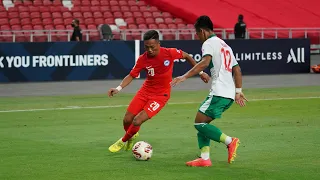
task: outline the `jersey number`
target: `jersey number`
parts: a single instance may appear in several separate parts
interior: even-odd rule
[[[157,110],[160,106],[160,104],[155,101],[154,102],[150,104],[150,108],[147,109],[152,112]]]
[[[148,70],[148,75],[150,76],[154,76],[155,75],[154,68],[150,68],[146,70]]]
[[[232,60],[231,56],[230,51],[224,48],[221,48],[221,52],[223,55],[224,66],[225,70],[230,71],[228,72],[232,72],[231,61]]]

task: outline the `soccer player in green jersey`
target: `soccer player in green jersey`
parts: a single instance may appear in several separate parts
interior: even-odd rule
[[[212,83],[209,95],[207,97],[201,105],[197,113],[194,126],[198,131],[197,135],[198,139],[198,144],[201,151],[201,157],[192,161],[185,163],[189,166],[203,167],[212,165],[209,155],[210,140],[223,143],[227,146],[228,152],[228,163],[232,163],[232,162],[236,156],[236,152],[240,142],[238,138],[229,136],[221,132],[219,128],[209,123],[213,120],[221,117],[222,113],[228,109],[232,105],[234,101],[241,106],[245,106],[245,102],[247,100],[242,92],[242,76],[240,67],[236,60],[232,50],[224,41],[216,36],[213,31],[213,24],[208,16],[200,16],[194,25],[199,39],[203,42],[202,49],[202,60],[189,71],[182,76],[175,78],[171,83],[172,87],[197,74],[206,68],[209,67],[212,79]]]

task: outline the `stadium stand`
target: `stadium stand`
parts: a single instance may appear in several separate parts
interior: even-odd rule
[[[99,25],[105,23],[111,25],[112,28],[115,34],[115,39],[120,39],[120,30],[129,29],[146,29],[150,28],[157,29],[167,29],[168,26],[175,29],[178,28],[186,28],[187,26],[186,22],[179,18],[174,18],[169,12],[162,12],[154,6],[148,6],[144,1],[126,0],[128,1],[122,0],[101,1],[95,0],[71,0],[72,7],[70,8],[64,6],[61,0],[32,0],[25,0],[23,1],[15,1],[14,6],[7,9],[1,4],[0,9],[0,30],[40,30],[42,26],[44,30],[48,30],[52,29],[57,30],[72,30],[71,23],[72,19],[76,18],[80,20],[80,25],[81,29],[94,29],[96,30]],[[140,33],[127,31],[126,36],[126,40],[137,39],[141,39]],[[53,36],[53,40],[63,41],[67,39],[67,34],[56,32]],[[19,34],[19,37],[14,40],[17,41],[24,41],[28,38],[23,36],[23,34]],[[98,40],[99,36],[97,32],[89,34],[94,40]],[[164,39],[174,39],[173,34],[164,35]],[[41,33],[42,38],[36,38],[34,41],[43,40],[45,33]],[[10,38],[3,38],[2,41],[11,41]]]
[[[309,1],[306,3],[300,0],[275,0],[261,1],[257,2],[256,0],[236,1],[232,0],[213,0],[209,1],[205,0],[196,0],[192,1],[178,0],[144,0],[149,4],[157,6],[160,10],[168,12],[177,17],[185,17],[184,20],[188,23],[192,23],[201,15],[205,14],[210,16],[214,23],[214,28],[222,28],[233,27],[236,21],[238,14],[243,14],[248,27],[253,28],[300,28],[295,30],[293,34],[291,34],[293,38],[305,37],[305,33],[302,28],[309,28],[320,27],[320,13],[317,8],[320,7],[320,1]],[[306,37],[311,37],[314,43],[319,43],[319,31],[315,32],[309,31]],[[278,32],[278,38],[288,38],[289,34],[288,29],[283,32]],[[261,30],[258,32],[253,32],[250,34],[250,38],[261,37]],[[274,32],[266,33],[264,38],[273,38],[276,36]]]
[[[126,40],[141,39],[141,33],[145,31],[149,28],[158,29],[162,34],[163,39],[167,40],[178,39],[192,39],[196,38],[192,24],[199,15],[206,14],[210,16],[213,20],[217,35],[223,38],[228,38],[232,37],[234,24],[239,13],[243,14],[249,30],[249,38],[302,38],[310,37],[313,44],[320,44],[320,33],[319,29],[310,29],[314,27],[320,27],[320,12],[316,10],[320,6],[320,1],[312,1],[305,4],[299,0],[278,0],[262,1],[258,3],[253,0],[240,1],[226,0],[213,0],[209,1],[201,0],[173,0],[99,0],[17,0],[13,1],[9,0],[0,0],[0,41],[31,41],[66,41],[70,38],[72,31],[71,22],[74,17],[80,19],[80,27],[85,31],[84,40],[99,40],[99,34],[96,29],[100,24],[105,23],[110,25],[113,31],[115,39],[122,39]],[[31,32],[17,32],[21,30],[39,30]]]

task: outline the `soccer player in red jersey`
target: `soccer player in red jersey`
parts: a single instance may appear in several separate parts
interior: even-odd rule
[[[116,94],[122,89],[129,85],[132,80],[138,76],[141,70],[145,70],[147,73],[147,77],[143,85],[132,100],[123,119],[123,125],[126,132],[125,135],[112,145],[109,147],[109,151],[113,152],[117,152],[123,148],[126,150],[131,150],[133,145],[133,141],[138,135],[141,124],[155,116],[166,104],[170,97],[172,76],[174,60],[177,59],[185,59],[194,66],[196,65],[196,61],[186,53],[175,48],[165,48],[160,46],[158,31],[150,30],[144,34],[144,44],[146,52],[140,56],[130,73],[123,80],[117,88],[111,88],[108,92],[109,98]],[[207,84],[210,78],[205,72],[200,72],[201,79]]]

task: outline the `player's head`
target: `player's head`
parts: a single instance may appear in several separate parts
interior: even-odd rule
[[[208,38],[213,32],[213,24],[211,20],[208,16],[200,16],[197,20],[194,26],[196,30],[197,35],[202,42],[206,41]]]
[[[158,55],[160,47],[159,37],[159,33],[157,31],[153,30],[150,30],[146,32],[143,37],[144,41],[144,46],[145,50],[148,54],[148,55],[152,57]]]

